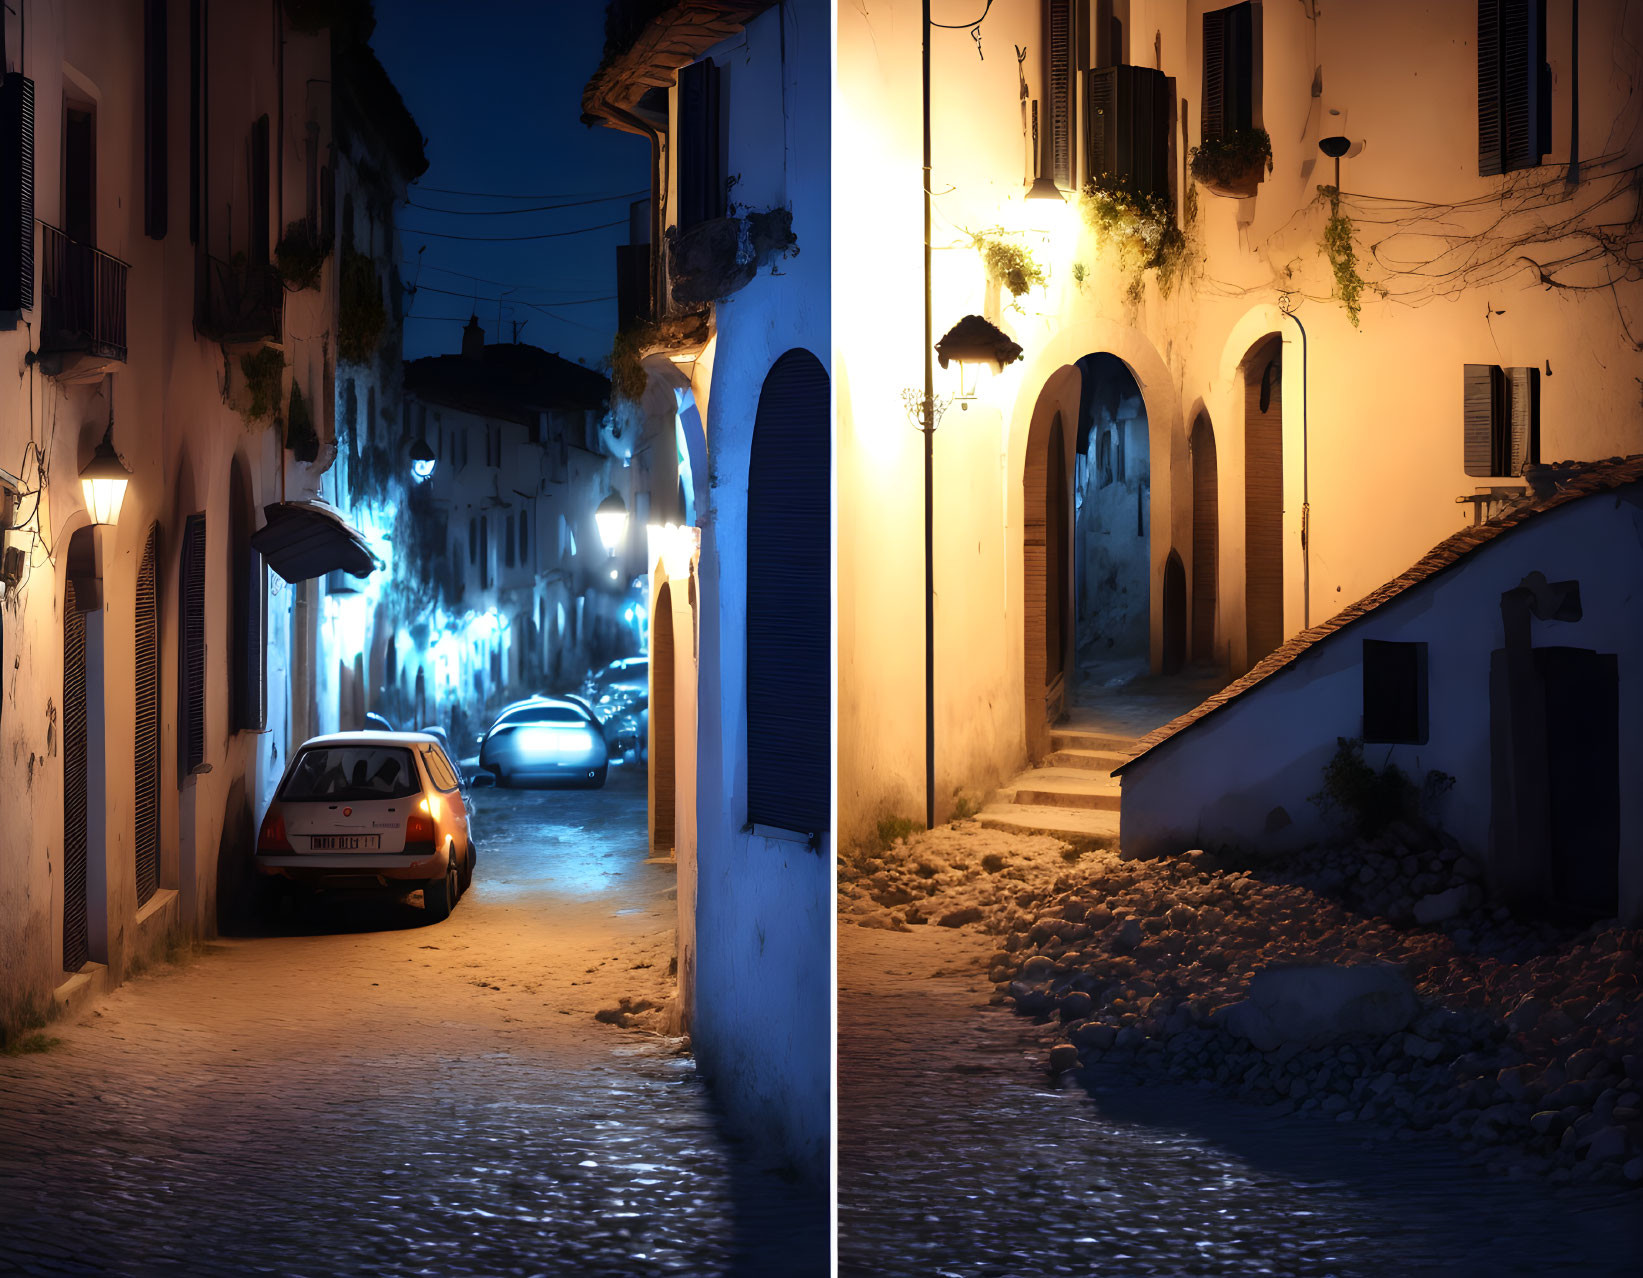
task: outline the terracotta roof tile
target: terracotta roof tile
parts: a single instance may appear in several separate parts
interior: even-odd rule
[[[1254,687],[1287,669],[1302,653],[1410,589],[1438,575],[1470,553],[1541,514],[1580,499],[1643,481],[1642,454],[1591,463],[1564,462],[1541,467],[1530,478],[1544,494],[1526,499],[1487,522],[1462,529],[1435,546],[1406,571],[1323,622],[1290,638],[1239,678],[1191,710],[1139,739],[1127,760],[1113,771],[1119,774],[1149,752],[1251,691]]]

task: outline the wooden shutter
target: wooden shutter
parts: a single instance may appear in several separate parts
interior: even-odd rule
[[[1202,15],[1203,81],[1201,104],[1201,137],[1205,141],[1221,138],[1225,132],[1226,10],[1208,11]]]
[[[34,304],[34,81],[14,72],[0,79],[0,311],[31,310]]]
[[[204,111],[204,77],[205,73],[204,50],[204,0],[190,0],[190,53],[189,76],[190,124],[189,171],[189,239],[191,244],[199,243],[201,226]]]
[[[1203,14],[1203,91],[1201,130],[1204,141],[1223,138],[1253,126],[1253,85],[1254,81],[1253,6],[1247,2]]]
[[[179,784],[204,761],[205,621],[205,577],[206,519],[203,513],[189,515],[185,525],[179,575],[178,730],[179,756]]]
[[[1521,475],[1526,465],[1538,462],[1539,432],[1540,369],[1533,367],[1521,367],[1502,370],[1508,385],[1510,440],[1510,450],[1505,473],[1515,476]]]
[[[1045,76],[1049,138],[1050,176],[1059,187],[1068,188],[1074,186],[1072,136],[1072,27],[1071,0],[1044,0],[1045,44],[1046,55]]]
[[[64,657],[63,676],[63,937],[63,969],[75,973],[89,958],[87,810],[87,736],[84,614],[78,609],[73,580],[66,582],[63,610]]]
[[[1464,473],[1473,476],[1489,476],[1499,473],[1495,470],[1496,406],[1499,399],[1498,384],[1501,370],[1491,365],[1466,364],[1464,368]]]
[[[152,897],[158,885],[160,739],[157,604],[157,529],[151,529],[138,574],[134,615],[135,652],[134,847],[138,904],[144,904]]]
[[[747,761],[749,822],[816,835],[829,827],[831,753],[829,704],[831,633],[830,399],[827,371],[809,351],[792,350],[780,357],[765,380],[758,406],[749,465],[747,543]]]
[[[167,133],[168,125],[167,26],[166,17],[168,0],[145,0],[144,21],[144,229],[148,236],[161,240],[167,232],[167,193],[168,171]]]
[[[261,266],[270,260],[270,131],[269,118],[265,113],[255,121],[251,129],[249,171],[250,224],[249,255],[252,266]]]
[[[721,142],[721,72],[712,59],[705,59],[681,70],[678,82],[678,179],[679,195],[677,225],[682,229],[723,215],[726,200],[724,160]]]
[[[266,727],[266,655],[267,633],[266,602],[266,566],[260,553],[251,547],[247,538],[236,535],[233,553],[236,561],[232,584],[235,624],[232,683],[233,728],[237,731],[260,731]]]
[[[1478,115],[1479,175],[1497,175],[1505,170],[1502,134],[1502,96],[1500,28],[1500,0],[1478,0]]]
[[[1156,69],[1128,66],[1108,66],[1093,70],[1086,75],[1085,128],[1087,173],[1090,179],[1108,178],[1139,194],[1168,200],[1170,192],[1169,149],[1173,94],[1169,79]]]
[[[1478,103],[1480,175],[1493,175],[1539,165],[1550,142],[1550,70],[1545,59],[1545,8],[1543,0],[1478,0]]]
[[[1266,412],[1261,408],[1262,385],[1281,348],[1276,341],[1270,341],[1244,365],[1245,395],[1246,498],[1246,621],[1247,661],[1251,667],[1283,642],[1283,460],[1281,395],[1271,395]]]

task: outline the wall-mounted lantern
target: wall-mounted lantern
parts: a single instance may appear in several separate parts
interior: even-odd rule
[[[413,476],[421,482],[431,477],[436,467],[436,455],[425,440],[420,439],[411,445],[409,454]]]
[[[94,525],[114,525],[118,521],[127,487],[132,473],[121,461],[112,444],[112,432],[113,422],[111,416],[108,428],[92,459],[80,473],[85,506]]]
[[[595,520],[602,543],[613,556],[625,536],[628,520],[628,511],[622,498],[613,489],[595,510]]]
[[[1001,372],[1003,368],[1021,359],[1023,349],[998,327],[982,316],[972,314],[964,317],[935,344],[935,351],[941,366],[945,369],[952,363],[957,363],[960,385],[957,396],[963,408],[967,408],[967,401],[975,399],[983,372]]]

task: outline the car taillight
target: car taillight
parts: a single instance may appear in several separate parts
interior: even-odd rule
[[[432,843],[437,835],[433,816],[420,811],[413,811],[409,816],[406,829],[406,843]]]
[[[263,853],[278,852],[290,853],[294,851],[289,841],[283,816],[277,809],[271,809],[265,816],[260,831],[258,841],[258,851]]]

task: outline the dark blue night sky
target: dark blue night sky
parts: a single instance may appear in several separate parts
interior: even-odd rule
[[[406,301],[405,358],[457,351],[462,324],[475,309],[490,341],[511,338],[514,320],[521,324],[519,339],[595,365],[609,354],[615,323],[614,246],[626,241],[627,199],[503,216],[473,216],[433,209],[493,211],[644,193],[649,181],[649,145],[639,136],[581,124],[580,92],[598,64],[602,48],[604,4],[597,0],[470,0],[459,5],[429,0],[377,0],[374,46],[427,139],[428,171],[411,190],[411,206],[401,212],[403,281],[420,286]],[[484,243],[419,235],[419,230],[478,237],[541,235],[619,221],[622,225],[561,238]],[[447,191],[520,194],[547,198],[509,201]]]

